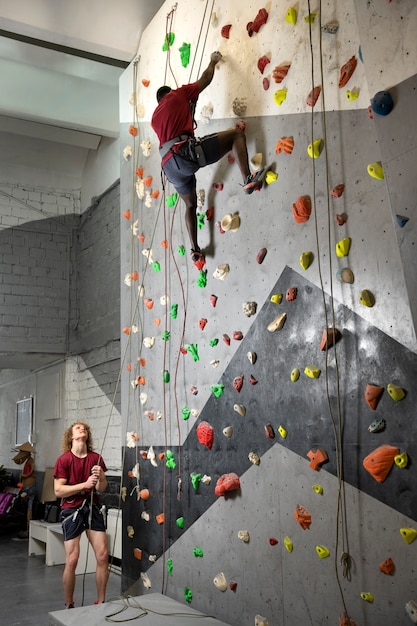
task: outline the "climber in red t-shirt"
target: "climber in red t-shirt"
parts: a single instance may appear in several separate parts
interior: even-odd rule
[[[63,580],[66,608],[74,608],[75,573],[80,553],[80,536],[85,530],[96,557],[96,571],[97,603],[104,602],[108,576],[108,552],[106,528],[103,512],[98,506],[98,494],[107,488],[106,467],[101,455],[92,450],[92,437],[90,427],[82,422],[76,422],[64,432],[62,440],[63,454],[57,459],[54,469],[54,489],[56,497],[61,499],[61,517],[66,558]]]
[[[174,89],[167,86],[160,87],[157,92],[158,105],[153,114],[151,124],[159,139],[159,148],[162,160],[161,164],[167,178],[173,185],[186,206],[185,222],[192,246],[191,259],[198,269],[203,269],[206,259],[198,246],[196,213],[197,205],[196,179],[195,174],[199,168],[218,161],[231,150],[243,177],[243,188],[246,193],[251,193],[260,185],[263,175],[262,168],[252,175],[250,171],[245,134],[241,128],[237,127],[195,139],[194,114],[196,102],[200,93],[212,82],[215,67],[222,58],[221,52],[212,52],[208,66],[196,82]]]

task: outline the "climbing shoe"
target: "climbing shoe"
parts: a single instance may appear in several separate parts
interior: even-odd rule
[[[254,191],[261,188],[266,172],[266,168],[262,168],[252,174],[248,175],[246,180],[243,186],[243,188],[246,194],[250,194]]]
[[[200,271],[202,270],[206,262],[204,254],[199,250],[191,250],[191,259],[195,267]]]

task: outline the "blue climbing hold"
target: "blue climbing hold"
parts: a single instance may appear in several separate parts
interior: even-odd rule
[[[388,115],[392,111],[394,104],[392,97],[389,91],[381,91],[376,93],[374,97],[371,100],[371,107],[373,112],[379,115],[384,116]]]
[[[409,220],[409,218],[402,216],[397,214],[396,217],[397,222],[400,228],[403,228]]]

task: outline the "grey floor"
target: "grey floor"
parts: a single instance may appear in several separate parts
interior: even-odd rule
[[[62,587],[62,581],[63,565],[48,567],[44,565],[44,557],[40,556],[28,557],[28,540],[15,540],[16,534],[0,534],[0,624],[6,626],[49,626],[48,613],[52,611],[59,611],[65,608]],[[75,602],[77,607],[94,604],[96,597],[94,574],[77,575]],[[107,589],[107,598],[121,596],[121,577],[116,573],[111,572]]]

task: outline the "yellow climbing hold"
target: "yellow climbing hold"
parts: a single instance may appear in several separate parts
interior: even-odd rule
[[[405,396],[405,390],[400,387],[390,383],[390,384],[387,385],[387,389],[388,393],[393,400],[397,401],[401,401]]]
[[[382,163],[376,162],[369,164],[367,168],[368,173],[370,176],[379,180],[383,180],[384,178],[384,171],[381,164]]]
[[[316,139],[313,143],[309,145],[307,150],[310,157],[315,159],[319,157],[321,153],[322,149],[322,143],[323,143],[321,139]]]
[[[297,10],[294,8],[292,7],[288,9],[286,15],[286,22],[291,24],[294,26],[296,25],[297,19]]]
[[[326,547],[319,545],[316,546],[316,551],[319,557],[319,558],[323,559],[328,557],[330,556],[330,552]]]
[[[361,592],[360,595],[363,600],[368,602],[371,603],[374,601],[374,595],[369,592]]]
[[[315,378],[315,379],[319,378],[321,371],[320,369],[312,365],[309,365],[305,367],[304,371],[305,375],[309,377],[310,378]]]
[[[375,299],[373,295],[369,290],[365,289],[361,291],[359,298],[361,304],[370,308],[373,307],[375,303]]]
[[[294,368],[291,372],[291,373],[290,377],[292,382],[297,382],[300,376],[300,371],[298,368]]]
[[[269,169],[266,173],[265,178],[265,182],[269,185],[277,181],[278,177],[278,174],[270,170]]]
[[[311,251],[307,251],[309,252],[303,252],[300,257],[300,263],[301,267],[306,271],[311,264],[312,260],[312,256],[313,256]]]
[[[273,294],[270,299],[270,301],[276,304],[280,304],[282,302],[283,294],[281,293],[279,294]]]
[[[351,242],[351,238],[347,237],[342,240],[336,243],[336,254],[339,258],[340,257],[348,256],[350,248]]]
[[[313,484],[312,488],[317,494],[322,495],[323,493],[323,489],[322,485],[318,484],[314,485]]]
[[[278,432],[283,439],[285,439],[287,436],[287,431],[281,424],[278,429]]]
[[[279,106],[281,106],[286,99],[287,95],[287,90],[288,89],[285,88],[275,91],[274,96],[274,102]]]
[[[314,24],[315,20],[317,14],[314,12],[310,13],[304,18],[304,21],[308,24]]]
[[[354,101],[358,99],[359,95],[359,88],[354,88],[351,90],[347,90],[346,95],[347,100],[352,101]]]
[[[293,550],[293,543],[291,539],[287,536],[285,536],[284,539],[284,545],[288,552],[291,553]]]
[[[407,544],[411,544],[417,537],[417,530],[416,530],[412,528],[402,528],[401,527],[400,532],[403,538],[406,542]]]
[[[403,452],[403,453],[396,455],[394,458],[395,463],[398,467],[402,468],[406,468],[408,464],[408,456],[407,452]]]

